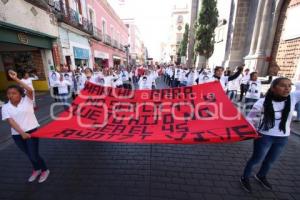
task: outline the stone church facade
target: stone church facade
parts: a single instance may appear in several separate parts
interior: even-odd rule
[[[232,68],[245,62],[247,68],[258,71],[260,75],[264,76],[270,74],[284,76],[298,80],[300,72],[300,64],[299,60],[300,54],[300,30],[299,26],[300,16],[300,0],[218,0],[219,20],[227,23],[220,23],[216,30],[216,42],[214,55],[210,58],[209,62],[211,66],[221,65]]]

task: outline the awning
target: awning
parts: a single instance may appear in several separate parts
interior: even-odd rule
[[[98,51],[95,50],[94,53],[94,57],[97,58],[105,59],[109,59],[109,54],[104,52]]]
[[[76,59],[89,59],[89,50],[87,49],[85,49],[77,47],[73,47],[74,57]]]
[[[17,26],[9,25],[6,23],[0,22],[0,42],[5,42],[24,45],[41,48],[50,49],[52,48],[52,41],[56,39],[52,36],[44,34],[28,29],[22,28]]]

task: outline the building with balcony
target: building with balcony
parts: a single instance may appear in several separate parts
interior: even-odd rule
[[[93,63],[92,54],[90,44],[90,38],[94,35],[98,36],[97,28],[95,31],[92,22],[88,18],[86,2],[85,0],[54,0],[52,5],[52,11],[55,15],[57,19],[59,34],[59,38],[58,42],[59,46],[59,53],[61,54],[60,61],[61,64],[66,64],[70,69],[74,69],[78,66],[87,66],[92,67]]]
[[[143,64],[147,61],[144,58],[145,51],[145,47],[143,41],[142,41],[140,32],[136,24],[135,23],[135,19],[133,18],[129,18],[127,19],[122,19],[126,26],[128,30],[129,34],[128,44],[130,45],[129,51],[129,55],[130,61],[129,60],[130,65],[134,65]]]
[[[93,23],[94,28],[99,34],[99,38],[94,37],[90,40],[91,50],[92,55],[91,56],[96,66],[109,67],[115,66],[126,63],[126,55],[124,46],[127,44],[128,37],[128,33],[127,29],[124,24],[120,18],[106,0],[86,0],[87,6],[88,19]]]
[[[48,90],[48,83],[47,79],[48,71],[54,68],[55,64],[53,58],[58,56],[56,41],[58,37],[58,29],[55,18],[49,11],[49,8],[47,3],[43,1],[5,0],[7,1],[0,1],[0,90],[6,89],[8,85],[15,83],[9,78],[7,73],[9,69],[13,69],[19,73],[21,73],[27,70],[34,72],[38,75],[39,80],[33,82],[34,88],[37,90]]]

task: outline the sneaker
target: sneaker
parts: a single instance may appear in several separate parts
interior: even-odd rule
[[[41,174],[41,170],[34,170],[28,180],[28,182],[32,182],[36,180],[37,177]]]
[[[241,177],[240,180],[241,185],[244,190],[250,193],[251,191],[252,193],[252,190],[249,179],[247,178]]]
[[[50,171],[48,170],[44,171],[41,173],[41,174],[38,182],[41,183],[47,180],[48,177],[50,173]]]
[[[261,183],[260,184],[264,187],[269,190],[272,190],[272,185],[267,181],[266,177],[260,177],[256,175],[254,176],[257,181]]]

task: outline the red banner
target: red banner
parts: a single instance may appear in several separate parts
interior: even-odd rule
[[[33,134],[33,137],[96,141],[111,142],[142,143],[178,143],[183,144],[232,142],[255,138],[257,137],[257,133],[238,111],[227,97],[218,81],[200,85],[158,90],[136,90],[118,89],[99,86],[91,83],[87,84],[78,97],[74,101],[69,110],[62,113],[54,121],[43,127]]]

